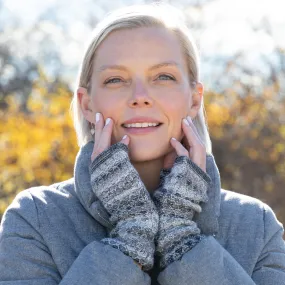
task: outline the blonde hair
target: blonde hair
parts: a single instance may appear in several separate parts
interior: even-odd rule
[[[87,88],[89,95],[91,88],[91,80],[94,60],[97,48],[111,32],[124,29],[133,29],[141,27],[160,27],[165,28],[174,33],[177,37],[181,44],[187,64],[189,76],[189,81],[192,85],[199,81],[199,58],[196,45],[188,28],[187,27],[184,15],[176,8],[168,4],[162,3],[153,3],[149,4],[128,6],[114,11],[110,13],[96,26],[88,43],[86,51],[78,74],[77,85],[75,89],[73,99],[70,107],[77,136],[77,142],[80,147],[94,139],[90,133],[90,125],[83,115],[77,96],[77,88],[82,87]],[[192,120],[200,136],[205,145],[207,153],[212,154],[212,147],[205,115],[204,103],[202,98],[201,106],[196,117]]]

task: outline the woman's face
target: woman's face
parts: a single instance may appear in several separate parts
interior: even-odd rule
[[[137,162],[158,159],[173,150],[170,144],[171,136],[181,141],[184,136],[182,132],[181,120],[189,114],[192,118],[198,110],[197,105],[195,110],[191,110],[192,98],[186,63],[179,42],[175,36],[165,29],[153,27],[149,28],[138,28],[131,30],[122,30],[111,33],[101,44],[97,50],[92,74],[91,107],[94,112],[100,112],[105,120],[109,117],[113,119],[114,124],[111,142],[113,144],[121,140],[126,133],[130,138],[129,151],[130,159]],[[126,121],[138,116],[144,116],[152,118],[163,124],[153,131],[143,134],[131,134],[121,125]],[[156,68],[155,66],[162,63],[170,63]],[[121,68],[107,68],[118,64]]]

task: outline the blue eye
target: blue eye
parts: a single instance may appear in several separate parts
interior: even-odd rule
[[[114,80],[122,80],[119,78],[112,78],[108,80],[106,80],[103,84],[105,85],[111,83],[111,84],[116,83],[118,83],[113,81]]]
[[[161,74],[161,76],[160,74],[158,78],[162,77],[163,76],[169,78],[174,81],[175,81],[175,78],[169,75],[165,74]]]

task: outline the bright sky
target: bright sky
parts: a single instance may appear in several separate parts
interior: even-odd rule
[[[284,15],[285,7],[285,0],[241,0],[237,1],[221,0],[217,0],[206,6],[205,13],[206,27],[214,27],[208,29],[208,32],[204,39],[208,40],[206,46],[210,45],[210,42],[219,35],[225,39],[229,39],[227,42],[227,47],[223,52],[229,51],[235,47],[250,47],[257,44],[259,48],[266,52],[270,51],[271,47],[269,36],[264,34],[258,33],[254,36],[250,27],[260,27],[267,19],[271,26],[272,30],[272,34],[274,41],[280,45],[285,47],[285,19]]]
[[[45,10],[56,2],[56,0],[47,0],[43,1],[31,0],[20,1],[14,0],[4,0],[2,1],[4,5],[4,6],[8,8],[11,11],[20,17],[25,19],[27,21],[29,17],[30,18],[32,22],[41,12]]]
[[[203,13],[204,17],[203,21],[205,22],[209,32],[206,37],[209,43],[221,33],[223,38],[231,39],[231,44],[237,45],[237,40],[239,44],[251,44],[250,35],[248,25],[259,25],[265,18],[269,19],[271,25],[273,26],[274,40],[280,42],[281,45],[285,46],[285,19],[284,15],[285,7],[285,0],[212,0],[206,5]],[[135,4],[142,3],[145,1],[135,0],[116,1],[110,0],[100,1],[84,0],[80,1],[76,0],[47,0],[43,1],[33,0],[27,0],[23,1],[15,0],[2,0],[5,7],[21,20],[24,25],[32,25],[36,23],[39,16],[50,7],[58,6],[62,13],[62,7],[65,7],[65,20],[74,21],[72,17],[77,15],[76,19],[83,18],[89,11],[90,5],[94,7],[94,3],[105,6],[108,10],[123,6],[125,4]],[[165,1],[172,3],[176,6],[181,6],[181,3],[189,3],[198,1],[177,1]],[[237,34],[246,38],[249,40],[241,42],[232,34]],[[210,27],[216,26],[213,30]]]
[[[285,0],[212,0],[203,6],[202,14],[195,12],[195,8],[191,8],[187,10],[190,18],[202,17],[202,22],[205,28],[201,34],[195,36],[201,51],[203,58],[210,58],[216,56],[229,57],[239,51],[245,51],[248,58],[247,62],[248,66],[256,65],[258,69],[264,68],[258,59],[260,55],[264,55],[268,58],[273,61],[272,52],[276,46],[281,47],[285,49]],[[57,48],[62,50],[61,55],[61,60],[70,68],[77,69],[82,53],[82,43],[86,41],[90,32],[89,28],[85,24],[88,16],[93,15],[96,19],[100,19],[109,11],[126,5],[137,4],[141,4],[150,1],[134,0],[80,0],[47,0],[43,1],[33,0],[27,0],[23,1],[15,0],[2,0],[4,7],[9,14],[17,18],[20,22],[23,28],[31,27],[37,23],[40,15],[47,13],[48,9],[53,9],[49,19],[56,19],[56,24],[44,23],[41,28],[44,29],[56,39]],[[197,0],[178,0],[174,1],[165,1],[179,8],[184,7],[189,7],[191,3],[197,3]],[[204,67],[204,77],[211,77],[214,71],[206,65]],[[34,53],[35,50],[27,48],[29,52]],[[217,75],[220,71],[216,69]],[[265,25],[269,33],[264,28]],[[68,40],[65,38],[68,34]],[[74,77],[73,72],[70,75]],[[61,37],[63,33],[65,37]],[[71,59],[70,54],[73,55]]]

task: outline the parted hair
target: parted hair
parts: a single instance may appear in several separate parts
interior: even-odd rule
[[[90,97],[91,91],[91,82],[93,66],[97,48],[111,32],[126,29],[133,29],[143,27],[159,27],[164,28],[175,34],[181,44],[188,71],[189,83],[194,89],[196,84],[199,80],[199,56],[196,44],[187,25],[184,14],[176,8],[168,4],[158,2],[154,3],[141,5],[133,5],[118,9],[107,14],[106,17],[97,24],[87,44],[83,59],[79,71],[72,101],[70,106],[70,110],[76,132],[78,145],[81,147],[93,139],[90,130],[90,124],[83,115],[77,95],[77,88],[82,87],[87,88]],[[212,147],[207,124],[203,98],[202,99],[201,106],[195,118],[191,118],[206,148],[207,153],[212,153]]]

